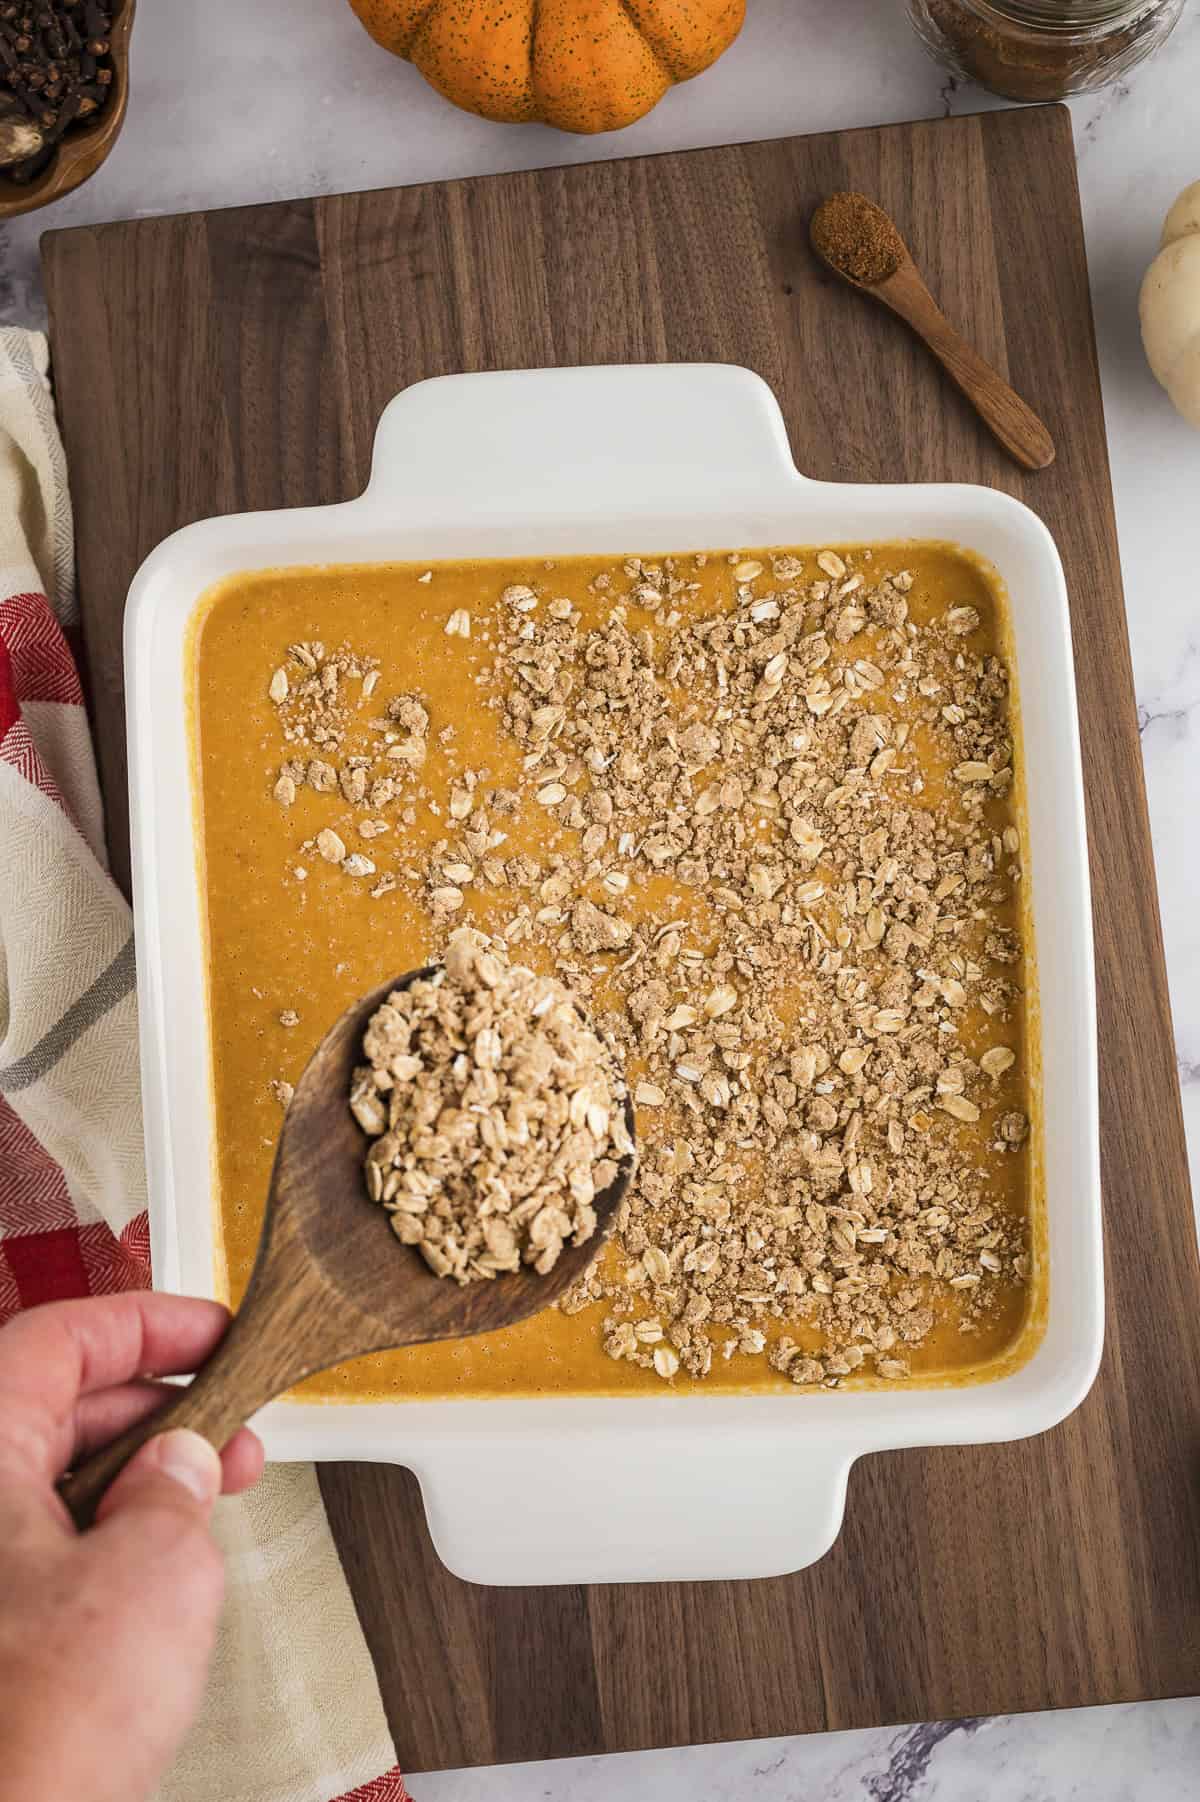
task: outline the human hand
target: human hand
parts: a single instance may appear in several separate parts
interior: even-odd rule
[[[229,1314],[216,1303],[152,1293],[126,1293],[110,1297],[50,1304],[18,1316],[0,1331],[0,1802],[142,1802],[161,1775],[200,1704],[223,1593],[224,1565],[208,1527],[216,1495],[246,1489],[262,1474],[262,1447],[247,1428],[236,1434],[220,1456],[196,1433],[170,1429],[146,1443],[103,1496],[94,1528],[79,1536],[54,1486],[68,1464],[107,1442],[163,1402],[172,1391],[149,1378],[190,1372],[207,1357],[225,1330]]]

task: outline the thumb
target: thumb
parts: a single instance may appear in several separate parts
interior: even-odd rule
[[[163,1510],[183,1516],[179,1523],[206,1524],[222,1485],[222,1468],[219,1454],[204,1437],[186,1428],[174,1428],[153,1437],[142,1446],[106,1492],[97,1511],[97,1523],[150,1509]]]
[[[99,1776],[94,1772],[81,1793],[115,1797],[149,1795],[200,1706],[225,1586],[223,1560],[209,1523],[221,1482],[221,1460],[207,1441],[189,1430],[174,1428],[155,1436],[142,1447],[102,1497],[93,1529],[81,1535],[72,1548],[74,1605],[87,1631],[77,1629],[89,1675],[92,1716],[103,1728],[102,1743],[123,1748],[120,1788],[97,1788]],[[153,1674],[153,1708],[145,1707],[147,1673]],[[63,1785],[55,1794],[80,1794],[79,1787]]]
[[[160,1727],[167,1732],[185,1725],[202,1687],[224,1591],[224,1562],[209,1525],[223,1470],[218,1454],[202,1436],[178,1427],[155,1436],[138,1451],[102,1498],[93,1529],[80,1538],[79,1549],[93,1588],[106,1610],[113,1647],[146,1659],[159,1674]]]

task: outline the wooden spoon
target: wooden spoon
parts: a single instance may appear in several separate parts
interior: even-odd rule
[[[920,337],[1005,450],[1027,470],[1041,470],[1054,461],[1055,445],[1045,425],[1023,400],[948,322],[926,285],[902,237],[889,215],[861,194],[837,194],[814,212],[810,234],[815,252],[832,270],[851,286],[870,294],[906,322]],[[873,229],[885,236],[892,250],[890,272],[877,279],[861,279],[830,248],[819,227],[823,213],[835,204],[841,208],[843,218],[852,222],[855,212],[867,230]]]
[[[364,1353],[489,1332],[518,1322],[551,1304],[588,1268],[602,1245],[633,1172],[634,1154],[623,1159],[616,1180],[595,1199],[598,1229],[584,1245],[566,1247],[547,1276],[528,1269],[462,1286],[434,1275],[417,1251],[398,1243],[385,1210],[367,1198],[362,1176],[367,1139],[347,1105],[353,1069],[363,1061],[362,1037],[369,1018],[392,992],[433,971],[429,966],[386,983],[347,1010],[324,1037],[299,1079],[278,1142],[256,1261],[245,1296],[222,1341],[188,1386],[158,1411],[124,1433],[63,1478],[59,1490],[79,1528],[90,1525],[103,1492],[142,1444],[168,1427],[191,1427],[220,1449],[261,1406],[313,1373]],[[626,1097],[626,1122],[633,1137],[633,1107]]]

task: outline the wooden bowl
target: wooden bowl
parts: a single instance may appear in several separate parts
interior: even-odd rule
[[[68,127],[45,168],[27,183],[15,183],[0,169],[0,220],[12,218],[55,202],[76,189],[96,172],[110,152],[123,126],[128,101],[130,44],[136,0],[121,0],[115,10],[110,36],[113,80],[107,102],[91,123]]]

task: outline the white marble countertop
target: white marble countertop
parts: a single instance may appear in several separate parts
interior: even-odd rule
[[[926,59],[908,28],[901,0],[750,0],[744,34],[713,72],[674,92],[640,125],[599,139],[566,138],[540,128],[495,127],[449,108],[412,71],[371,44],[342,0],[159,0],[140,9],[135,33],[131,114],[115,153],[92,182],[60,205],[0,231],[0,319],[35,324],[43,317],[35,251],[42,228],[971,111],[994,102],[947,77]],[[1176,419],[1146,370],[1137,338],[1136,293],[1170,199],[1200,173],[1195,94],[1200,84],[1200,5],[1192,5],[1165,50],[1123,84],[1073,107],[1133,656],[1194,1186],[1200,1192],[1200,841],[1195,815],[1200,783],[1200,437]],[[595,1802],[612,1795],[661,1802],[801,1802],[1171,1802],[1195,1790],[1200,1772],[1200,1700],[764,1742],[416,1778],[415,1802]]]

